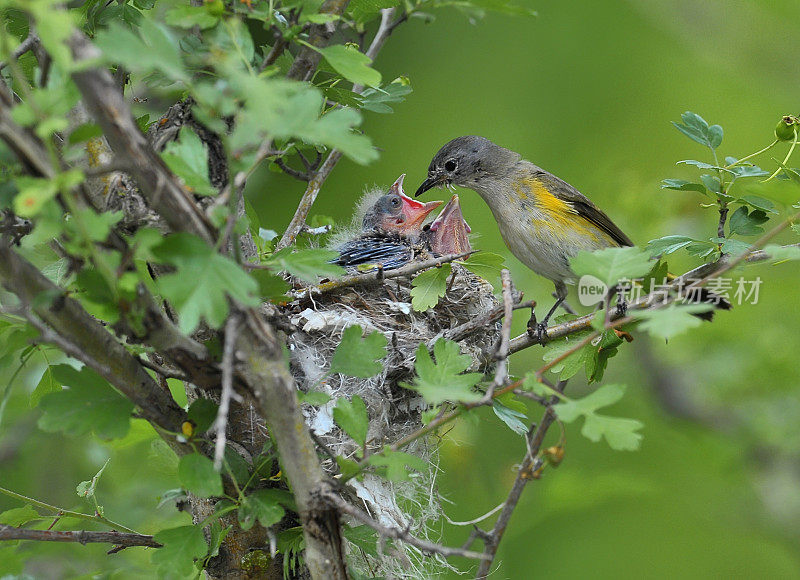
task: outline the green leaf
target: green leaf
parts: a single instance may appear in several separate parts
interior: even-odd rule
[[[551,368],[551,371],[560,375],[560,379],[564,380],[573,377],[593,356],[593,346],[587,345],[571,354]],[[590,333],[586,332],[580,332],[546,344],[543,359],[548,364],[571,350],[584,339]]]
[[[477,253],[470,255],[466,261],[459,262],[461,265],[474,274],[490,282],[494,282],[499,279],[501,271],[505,266],[503,256],[498,254],[482,251],[477,252]]]
[[[196,571],[194,561],[204,558],[208,552],[208,547],[205,540],[202,527],[193,525],[188,525],[162,530],[155,534],[153,539],[164,546],[154,551],[151,557],[152,562],[158,566],[160,572],[171,577],[177,574],[183,576],[194,575]]]
[[[620,418],[593,414],[586,416],[581,433],[592,441],[597,442],[604,436],[611,449],[622,451],[635,451],[640,447],[642,436],[638,431],[645,425],[636,419]]]
[[[774,209],[774,203],[767,199],[754,195],[745,195],[737,199],[737,201],[743,202],[756,209],[760,209],[767,213],[777,214],[779,212]],[[764,172],[765,175],[768,172]]]
[[[710,164],[708,163],[689,159],[691,160],[682,160],[675,163],[678,164],[682,164],[691,165],[696,167],[700,169],[708,169],[723,170],[724,168]]]
[[[189,491],[200,497],[220,496],[223,492],[222,480],[220,475],[214,468],[212,460],[198,453],[191,453],[181,457],[178,466],[178,478],[182,485]]]
[[[748,213],[747,207],[741,206],[729,217],[729,235],[739,234],[745,236],[760,234],[765,231],[760,225],[768,221],[769,219],[763,210],[754,210]]]
[[[14,199],[14,212],[21,217],[33,217],[37,215],[44,205],[58,193],[58,189],[56,183],[52,180],[35,178],[31,177],[20,176],[15,178],[16,185],[19,192]]]
[[[231,147],[235,149],[246,148],[257,149],[266,137],[277,139],[299,139],[311,144],[334,147],[358,163],[365,164],[377,159],[378,153],[367,137],[355,133],[352,129],[360,124],[361,116],[358,111],[348,108],[341,108],[329,111],[320,117],[320,112],[325,107],[322,92],[308,84],[273,78],[256,77],[234,71],[229,79],[233,89],[247,105],[238,112],[234,130],[231,136]],[[220,91],[209,89],[207,99],[217,99]],[[208,106],[215,110],[220,106],[216,101],[209,101]],[[206,96],[203,92],[200,97]]]
[[[372,20],[377,17],[382,9],[390,8],[398,5],[400,0],[351,0],[347,7],[347,14],[358,23],[364,24]]]
[[[287,295],[291,287],[282,276],[262,269],[251,271],[250,275],[256,280],[259,290],[259,296],[264,299],[277,303],[287,301]]]
[[[39,403],[43,413],[38,422],[39,427],[47,432],[62,431],[72,435],[81,435],[93,432],[102,439],[120,438],[125,436],[129,430],[131,413],[134,406],[130,401],[119,394],[99,375],[87,367],[83,367],[79,371],[68,365],[55,365],[50,367],[55,380],[69,388],[43,396]]]
[[[284,249],[272,255],[265,263],[284,270],[306,282],[314,283],[321,277],[337,277],[343,275],[345,271],[342,267],[328,262],[339,256],[336,251],[311,248],[292,252],[290,247]]]
[[[397,451],[391,451],[388,447],[384,447],[384,449],[378,454],[369,455],[368,464],[381,469],[381,474],[389,480],[398,482],[410,480],[409,474],[409,470],[414,470],[422,472],[427,472],[429,468],[428,462],[417,456],[408,453]]]
[[[113,20],[107,28],[98,32],[93,41],[103,51],[106,61],[112,64],[122,63],[127,70],[141,74],[156,72],[163,74],[169,81],[177,81],[188,83],[189,79],[188,73],[181,60],[179,44],[167,27],[150,19],[143,19],[137,34],[130,27]]]
[[[461,355],[458,343],[441,338],[434,345],[435,364],[424,343],[420,343],[416,353],[415,369],[418,376],[412,384],[400,383],[401,386],[419,392],[429,404],[438,404],[446,401],[457,402],[474,402],[481,399],[482,395],[472,389],[483,376],[479,373],[460,374],[471,365],[471,358],[467,355]]]
[[[352,527],[342,527],[342,533],[346,540],[368,555],[374,557],[378,557],[377,545],[378,537],[376,531],[366,525],[360,525]]]
[[[617,450],[634,450],[638,448],[642,436],[636,432],[644,426],[641,422],[629,419],[614,418],[597,415],[596,410],[611,405],[621,399],[625,390],[624,385],[611,384],[600,387],[594,392],[581,399],[564,401],[557,404],[553,407],[560,420],[569,423],[581,416],[585,417],[582,434],[591,440],[597,442],[601,437],[605,437],[610,446]]]
[[[701,175],[701,180],[704,186],[711,192],[716,195],[721,194],[722,190],[722,185],[719,178],[715,176],[708,174]]]
[[[363,91],[361,95],[357,97],[363,109],[378,113],[385,114],[392,113],[393,109],[386,103],[396,103],[403,102],[406,96],[412,92],[412,88],[409,81],[406,77],[399,77],[383,87],[379,88],[368,88]]]
[[[448,262],[440,267],[427,270],[419,274],[413,279],[411,293],[413,310],[424,311],[434,307],[438,303],[439,299],[445,295],[447,287],[447,281],[452,271],[451,265]]]
[[[377,375],[383,368],[382,360],[386,355],[387,338],[381,332],[371,332],[362,339],[363,329],[358,325],[349,326],[343,333],[341,341],[334,354],[331,365],[331,373],[339,373],[354,377],[367,378]]]
[[[373,87],[379,87],[381,80],[381,73],[370,67],[371,59],[356,48],[341,44],[336,44],[323,48],[314,48],[323,55],[329,64],[342,76],[355,84],[361,84]]]
[[[716,125],[709,126],[705,120],[697,114],[687,111],[681,115],[682,122],[673,122],[673,125],[682,133],[699,144],[704,145],[714,150],[721,144],[723,137],[723,130],[721,126]]]
[[[656,338],[669,339],[702,324],[703,320],[692,314],[709,311],[709,306],[701,304],[674,305],[674,304],[667,307],[653,310],[633,310],[629,312],[630,316],[642,321],[638,327]]]
[[[632,279],[638,278],[647,274],[652,266],[648,252],[636,247],[629,247],[619,248],[614,247],[590,252],[582,251],[570,260],[570,265],[573,271],[577,276],[590,275],[597,278],[610,288],[623,278]]]
[[[699,183],[694,183],[679,179],[663,179],[661,186],[662,189],[669,189],[683,191],[695,191],[703,194],[707,194],[707,190],[705,186]]]
[[[751,244],[734,238],[723,238],[715,237],[710,239],[710,241],[717,244],[720,244],[720,251],[735,256],[741,255],[743,253],[750,251],[752,248]]]
[[[70,144],[76,144],[91,140],[102,136],[102,129],[95,123],[85,123],[80,125],[70,132],[69,135],[68,140]]]
[[[96,487],[105,469],[110,461],[110,457],[93,477],[92,479],[80,482],[76,488],[76,492],[78,496],[86,499],[95,497]]]
[[[55,378],[53,374],[52,367],[47,366],[35,389],[30,395],[29,404],[32,407],[36,407],[44,396],[50,393],[60,392],[62,390],[62,386]]]
[[[192,402],[189,407],[187,413],[187,418],[195,423],[195,433],[199,434],[203,433],[209,429],[215,421],[218,411],[218,405],[212,400],[203,398],[199,398]]]
[[[800,247],[792,245],[788,246],[783,246],[771,244],[763,248],[764,252],[768,254],[774,263],[780,263],[786,261],[793,261],[800,260]]]
[[[20,527],[32,521],[41,519],[41,515],[29,504],[27,504],[23,507],[10,509],[0,513],[0,524],[16,527]]]
[[[217,193],[209,181],[208,164],[208,154],[205,146],[196,133],[184,127],[180,132],[178,140],[169,142],[161,154],[161,156],[171,171],[179,177],[190,192],[200,195],[213,195]]]
[[[278,502],[278,494],[274,493],[281,490],[265,489],[260,489],[249,494],[243,499],[238,512],[238,518],[240,526],[245,530],[250,529],[257,520],[265,529],[281,521],[285,514],[285,510]]]
[[[336,406],[333,410],[333,417],[339,427],[349,435],[357,443],[362,447],[365,445],[368,428],[368,417],[366,407],[362,398],[357,395],[353,395],[350,401],[345,396],[338,399]]]
[[[300,391],[297,393],[299,402],[317,406],[325,405],[331,400],[331,396],[326,393],[320,391],[304,392]]]
[[[701,241],[687,236],[675,235],[671,235],[649,241],[647,245],[647,249],[652,257],[664,254],[670,254],[695,242],[704,243]]]
[[[520,435],[526,435],[528,431],[528,425],[521,419],[528,419],[525,413],[519,410],[510,408],[502,403],[497,399],[494,399],[492,407],[495,415],[503,421],[511,430]]]
[[[219,20],[219,16],[212,14],[207,4],[203,6],[177,6],[168,10],[165,15],[165,22],[172,26],[189,29],[196,26],[202,29],[210,28],[216,25]]]
[[[228,295],[245,305],[258,306],[257,283],[229,258],[220,254],[196,236],[185,233],[177,233],[169,236],[151,251],[162,261],[176,266],[179,271],[160,277],[157,281],[159,292],[178,310],[180,330],[188,334],[194,331],[203,319],[212,327],[217,328],[223,324],[228,314]]]

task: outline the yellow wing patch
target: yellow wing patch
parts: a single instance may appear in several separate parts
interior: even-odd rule
[[[566,232],[570,230],[590,237],[595,240],[599,240],[596,230],[590,227],[586,220],[582,219],[579,212],[568,202],[558,197],[548,190],[546,186],[539,180],[534,178],[527,178],[514,185],[515,191],[522,200],[532,197],[535,205],[540,212],[547,215],[548,219],[538,219],[539,227],[544,227],[558,234]]]

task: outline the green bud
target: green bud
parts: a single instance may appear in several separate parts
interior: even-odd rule
[[[790,141],[794,140],[798,119],[793,116],[788,115],[781,118],[775,129],[776,138],[782,141]]]

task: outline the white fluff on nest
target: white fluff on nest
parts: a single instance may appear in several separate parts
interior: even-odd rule
[[[332,401],[322,406],[303,405],[305,416],[314,433],[336,454],[355,459],[360,447],[335,425],[332,414],[336,398],[358,395],[364,400],[369,415],[368,446],[371,452],[421,428],[421,414],[426,408],[425,401],[414,392],[400,387],[398,382],[412,382],[415,352],[420,342],[431,343],[445,331],[472,320],[499,304],[488,283],[458,265],[452,265],[455,277],[449,291],[436,307],[424,313],[411,310],[410,279],[390,279],[379,285],[354,287],[316,297],[312,302],[290,305],[290,320],[299,330],[289,338],[291,371],[302,391],[323,391],[332,397]],[[426,473],[414,474],[412,481],[397,483],[372,475],[348,482],[349,499],[362,507],[383,524],[406,529],[420,537],[437,536],[433,526],[441,518],[441,508],[435,484],[439,458],[434,443],[420,438],[404,450],[429,461],[430,468]],[[365,379],[326,374],[344,329],[357,323],[368,332],[382,332],[388,340],[387,355],[379,375]],[[442,558],[432,558],[401,542],[394,542],[396,553],[364,562],[360,551],[352,550],[353,566],[397,578],[429,577],[448,564]],[[461,351],[477,361],[499,339],[499,322],[488,326],[460,342]],[[337,471],[332,461],[326,460],[326,470]]]

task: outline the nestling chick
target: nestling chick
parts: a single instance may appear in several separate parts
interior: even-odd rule
[[[422,203],[405,195],[402,186],[405,173],[396,180],[387,193],[377,198],[365,211],[359,236],[336,246],[340,256],[331,262],[360,271],[366,271],[379,267],[385,270],[397,268],[408,262],[421,250],[420,239],[424,222],[428,215],[442,203],[441,201]],[[364,199],[372,198],[369,194]]]

